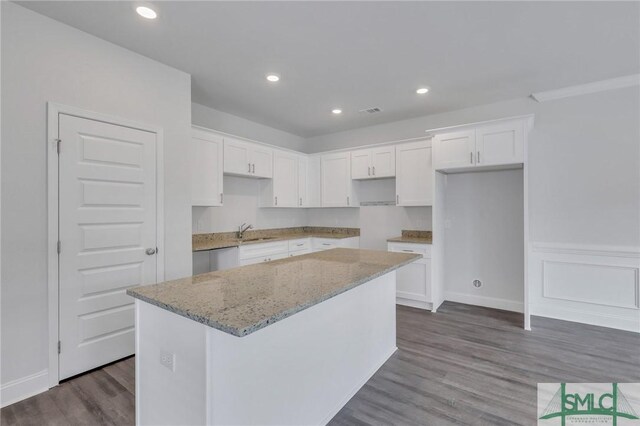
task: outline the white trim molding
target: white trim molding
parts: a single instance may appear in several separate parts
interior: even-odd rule
[[[156,150],[156,228],[158,255],[156,270],[158,283],[164,281],[165,274],[164,219],[164,150],[163,129],[158,126],[138,122],[119,117],[91,111],[52,102],[47,102],[47,138],[46,142],[47,156],[47,204],[48,214],[47,266],[48,274],[48,330],[49,334],[48,349],[48,370],[44,370],[48,377],[48,388],[59,385],[59,356],[58,351],[59,329],[59,307],[58,254],[57,249],[59,216],[58,193],[58,164],[57,141],[59,133],[59,115],[63,114],[141,130],[156,134],[157,145]]]
[[[583,95],[617,89],[636,86],[640,85],[640,73],[606,80],[605,80],[579,85],[571,86],[554,90],[532,93],[531,97],[539,103],[563,98]]]
[[[523,302],[500,298],[473,295],[464,293],[445,291],[444,300],[460,303],[497,309],[522,313],[524,312],[524,304]]]
[[[14,380],[2,385],[0,389],[0,407],[5,407],[14,403],[30,397],[45,391],[49,388],[48,383],[48,371],[46,369],[34,374]]]
[[[530,284],[529,299],[531,314],[541,316],[637,332],[640,332],[640,247],[627,247],[600,245],[576,245],[553,243],[531,243],[529,279]]]

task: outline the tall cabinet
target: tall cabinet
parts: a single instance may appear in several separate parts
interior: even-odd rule
[[[224,141],[222,136],[218,134],[194,127],[192,130],[190,154],[191,154],[191,198],[193,206],[222,206],[223,202],[223,145]]]

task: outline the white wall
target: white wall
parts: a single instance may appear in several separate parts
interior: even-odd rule
[[[46,240],[47,233],[46,176],[46,102],[51,101],[158,126],[164,128],[165,174],[165,238],[166,279],[191,275],[190,204],[188,192],[183,189],[189,185],[188,153],[191,119],[190,76],[114,45],[8,2],[2,2],[2,174],[2,273],[1,282],[2,361],[1,380],[2,384],[46,370],[48,363],[47,263]]]
[[[258,123],[249,120],[244,118],[210,108],[196,103],[192,103],[192,120],[193,124],[231,134],[297,151],[303,152],[306,146],[305,139],[299,136]]]
[[[445,299],[469,303],[522,311],[523,307],[524,247],[523,174],[521,169],[489,172],[450,174],[445,177],[445,245],[444,249],[445,269]],[[479,279],[483,284],[478,289],[472,285],[473,279]]]
[[[315,152],[425,136],[425,130],[526,114],[535,114],[535,122],[529,145],[530,177],[530,223],[531,241],[629,246],[640,247],[640,127],[637,120],[640,115],[640,93],[637,86],[539,103],[529,98],[519,99],[332,134],[308,139],[307,152]]]

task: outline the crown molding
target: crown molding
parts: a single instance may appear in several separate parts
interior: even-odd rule
[[[539,103],[552,100],[604,91],[635,86],[640,85],[640,73],[606,80],[604,80],[581,85],[571,86],[559,89],[549,91],[533,93],[530,96]]]

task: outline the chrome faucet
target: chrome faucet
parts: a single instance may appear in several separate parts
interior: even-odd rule
[[[239,239],[242,239],[246,231],[253,228],[253,225],[244,223],[243,224],[239,226],[239,229],[237,234]]]

